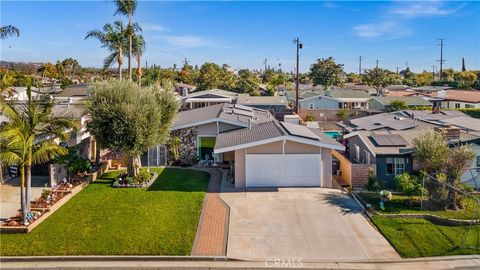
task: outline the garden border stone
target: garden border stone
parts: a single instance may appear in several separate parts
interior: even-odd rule
[[[118,179],[113,183],[112,183],[111,187],[116,188],[143,188],[151,186],[151,184],[153,184],[158,177],[158,174],[155,172],[149,174],[153,175],[152,176],[150,180],[146,183],[140,184],[124,184],[118,185],[120,184],[115,184]]]

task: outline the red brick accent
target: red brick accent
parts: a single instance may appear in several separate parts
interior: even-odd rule
[[[352,185],[354,187],[363,187],[368,181],[368,176],[369,168],[372,168],[376,173],[376,168],[375,164],[358,164],[352,163],[351,165]]]
[[[206,169],[211,175],[208,191],[205,198],[194,244],[192,250],[191,254],[197,256],[225,256],[228,233],[228,224],[229,210],[227,205],[222,200],[219,195],[222,178],[222,172],[217,169]]]

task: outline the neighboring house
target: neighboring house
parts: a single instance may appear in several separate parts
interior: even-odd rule
[[[416,92],[419,93],[431,94],[439,91],[444,90],[451,89],[451,87],[445,86],[422,86],[420,87],[412,87],[411,89]]]
[[[391,111],[391,103],[394,101],[403,101],[409,107],[432,107],[433,105],[432,103],[422,97],[416,96],[398,96],[394,97],[390,96],[383,96],[381,97],[373,97],[369,100],[368,105],[371,110],[387,111]]]
[[[368,101],[372,98],[366,91],[360,90],[355,90],[335,89],[333,90],[320,90],[304,92],[300,95],[299,106],[300,109],[308,110],[331,109],[368,109]]]
[[[236,104],[224,103],[201,108],[179,112],[171,129],[171,138],[179,138],[181,141],[179,148],[181,162],[189,164],[196,164],[200,161],[208,161],[223,162],[223,155],[213,155],[213,149],[218,135],[224,132],[239,129],[247,128],[258,124],[276,120],[268,111],[240,105]],[[171,162],[174,158],[171,144],[170,142],[168,157]]]
[[[455,109],[474,108],[480,108],[480,91],[472,90],[441,90],[443,91],[438,91],[432,94],[431,97],[440,100],[441,108]]]
[[[247,94],[242,94],[237,97],[236,104],[253,107],[259,109],[267,110],[278,120],[283,120],[285,115],[288,115],[292,113],[292,109],[288,106],[288,102],[286,97],[282,96],[250,96]]]
[[[53,97],[57,103],[64,104],[68,104],[83,103],[86,99],[88,96],[90,90],[89,85],[85,84],[78,84],[80,85],[75,85],[67,87],[60,92],[58,93],[53,95]]]
[[[223,160],[231,163],[233,168],[233,177],[236,188],[275,187],[296,187],[301,186],[324,187],[332,187],[332,149],[344,151],[344,146],[322,134],[315,132],[304,126],[289,123],[274,121],[270,121],[250,127],[222,133],[217,136],[214,150],[214,154],[223,155]]]
[[[237,100],[238,93],[219,89],[210,89],[212,90],[199,91],[189,94],[185,96],[181,96],[179,99],[181,110],[195,109],[215,105],[225,103],[233,103]]]
[[[182,96],[186,96],[195,91],[196,89],[196,87],[195,86],[183,83],[178,83],[175,85],[175,89],[178,94]]]
[[[460,144],[471,144],[476,145],[480,144],[480,120],[471,118],[467,116],[449,116],[445,114],[434,114],[430,113],[433,117],[427,117],[427,111],[402,111],[393,113],[386,113],[350,120],[347,125],[351,133],[344,136],[347,146],[346,156],[352,163],[361,164],[374,164],[377,177],[389,186],[393,186],[394,176],[406,172],[411,172],[416,169],[415,162],[412,156],[413,150],[413,139],[420,137],[426,130],[435,130],[444,132],[447,136],[447,143],[453,147]],[[457,126],[450,123],[447,119],[455,119],[460,122],[474,122],[474,125],[478,125],[478,131],[469,130],[467,133],[465,127]],[[480,156],[480,152],[477,152],[474,161]],[[436,118],[436,120],[427,120],[431,118]],[[440,117],[434,117],[437,115],[443,115]],[[438,119],[443,119],[441,123]]]
[[[2,94],[5,98],[5,100],[9,101],[24,101],[28,100],[27,91],[27,87],[10,87],[10,88],[3,92],[2,93]],[[35,87],[31,87],[31,94],[33,98],[38,97],[36,96],[40,95],[44,93],[39,89]]]

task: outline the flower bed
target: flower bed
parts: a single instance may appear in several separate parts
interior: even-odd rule
[[[71,183],[61,183],[51,189],[45,189],[41,196],[30,202],[30,213],[27,215],[28,219],[28,224],[22,224],[22,218],[20,212],[14,217],[8,219],[1,224],[0,225],[0,233],[27,233],[32,230],[44,220],[64,204],[72,197],[82,190],[90,182],[94,181],[97,177],[97,173],[104,173],[108,168],[108,163],[104,163],[99,168],[97,172],[96,172],[72,179]]]
[[[157,179],[158,175],[156,172],[151,173],[147,172],[150,177],[151,178],[146,178],[146,173],[141,173],[144,174],[143,178],[141,177],[136,181],[132,178],[127,177],[126,173],[119,175],[119,177],[112,183],[112,187],[117,188],[141,188],[148,187]]]

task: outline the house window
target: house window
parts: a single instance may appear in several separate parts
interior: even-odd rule
[[[355,152],[355,161],[359,162],[360,160],[360,148],[359,146],[355,144],[354,146]]]
[[[216,137],[199,137],[198,140],[198,156],[200,160],[213,160],[213,150],[215,145],[216,139]]]
[[[460,108],[460,103],[455,103],[455,108],[458,108],[456,109]]]
[[[309,103],[309,109],[312,110],[314,109],[314,103]]]
[[[474,108],[475,106],[471,104],[465,104],[465,108]]]
[[[396,175],[403,174],[405,171],[405,165],[404,158],[398,157],[394,157],[396,158],[387,158],[386,161],[386,174],[389,175]]]
[[[370,159],[370,153],[366,150],[364,151],[365,157],[365,164],[370,164],[371,160]]]
[[[476,166],[479,167],[480,167],[480,156],[477,156],[476,159]]]

